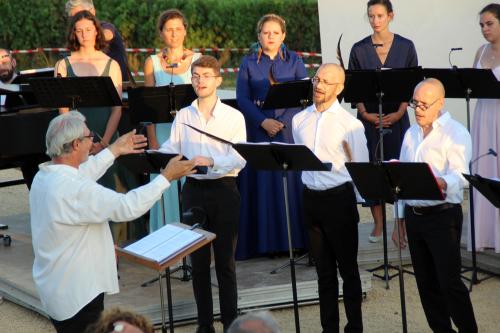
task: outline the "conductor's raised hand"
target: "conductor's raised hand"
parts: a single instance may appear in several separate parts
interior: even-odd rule
[[[117,157],[123,155],[134,153],[140,153],[144,152],[144,149],[147,145],[147,139],[144,135],[140,134],[135,134],[136,130],[135,129],[118,138],[114,143],[109,146],[110,151]]]
[[[196,165],[194,160],[181,160],[182,156],[178,155],[170,160],[165,168],[161,172],[164,177],[169,181],[175,180],[185,176],[190,175],[196,173],[196,170],[194,170],[195,165]]]

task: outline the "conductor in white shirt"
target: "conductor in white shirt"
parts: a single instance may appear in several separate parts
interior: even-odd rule
[[[345,166],[345,162],[367,162],[369,158],[363,124],[340,106],[337,95],[343,90],[345,78],[344,70],[336,64],[323,64],[312,79],[314,92],[313,98],[314,104],[296,115],[292,120],[294,141],[298,144],[303,144],[310,148],[321,161],[333,163],[331,171],[322,172],[316,171],[302,171],[302,180],[305,186],[304,193],[304,219],[309,235],[310,250],[316,263],[318,278],[321,324],[324,332],[339,332],[338,286],[337,267],[343,280],[343,296],[347,319],[344,332],[363,332],[361,304],[362,300],[361,280],[357,263],[358,243],[358,227],[359,217],[357,209],[357,198],[351,178]]]
[[[96,182],[113,163],[116,157],[126,154],[142,152],[146,142],[145,137],[131,132],[121,137],[108,147],[95,156],[89,156],[94,134],[86,126],[84,116],[78,112],[73,111],[56,117],[50,122],[46,136],[47,154],[51,157],[51,161],[40,165],[40,170],[35,176],[29,196],[33,247],[34,251],[33,278],[44,309],[50,317],[58,332],[83,332],[87,326],[97,320],[104,307],[104,293],[112,294],[119,292],[114,245],[108,223],[110,219],[116,222],[133,220],[148,211],[170,185],[171,180],[193,173],[194,161],[180,161],[180,156],[171,160],[161,174],[149,183],[125,194],[115,192],[100,185]]]
[[[463,219],[461,204],[463,200],[463,189],[466,182],[462,174],[467,172],[471,154],[471,138],[464,126],[452,119],[450,114],[443,109],[445,90],[440,80],[430,78],[423,81],[416,86],[410,106],[415,110],[416,124],[412,125],[405,134],[400,155],[400,162],[424,162],[428,163],[436,178],[438,185],[446,196],[443,201],[421,200],[400,201],[400,221],[401,243],[395,227],[392,238],[396,245],[400,244],[402,248],[406,247],[405,234],[407,232],[409,248],[421,302],[429,325],[433,332],[455,332],[452,328],[451,319],[460,332],[469,333],[478,331],[468,291],[461,279],[461,265],[460,242]]]
[[[219,62],[212,56],[202,56],[191,65],[193,87],[198,97],[191,105],[179,111],[172,125],[170,138],[161,146],[160,151],[181,154],[194,160],[196,165],[208,167],[208,171],[206,175],[198,174],[188,176],[182,190],[182,209],[186,211],[193,207],[201,207],[206,214],[205,229],[218,235],[213,244],[216,276],[219,286],[219,298],[222,324],[225,332],[237,315],[237,289],[235,267],[235,251],[239,218],[240,198],[235,179],[241,169],[245,166],[246,162],[229,144],[220,142],[187,126],[189,125],[226,140],[235,143],[246,141],[246,129],[243,115],[237,110],[222,103],[215,93],[222,82]],[[215,332],[213,325],[213,308],[210,267],[211,259],[210,246],[206,246],[191,254],[192,264],[193,290],[197,305],[198,317],[197,333]]]

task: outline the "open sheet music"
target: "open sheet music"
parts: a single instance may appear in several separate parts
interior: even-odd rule
[[[203,235],[195,231],[170,224],[169,224],[156,231],[136,242],[124,248],[124,251],[137,256],[159,263],[167,261],[191,245],[203,239]]]

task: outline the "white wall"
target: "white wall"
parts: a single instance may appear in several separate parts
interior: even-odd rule
[[[412,40],[416,46],[419,62],[422,67],[449,68],[448,55],[451,47],[462,47],[463,51],[455,51],[452,55],[452,62],[459,67],[472,67],[475,53],[479,46],[485,43],[479,28],[479,10],[495,0],[392,0],[395,17],[390,27],[392,31]],[[372,33],[366,13],[366,6],[367,0],[318,0],[322,54],[324,62],[336,62],[336,48],[339,35],[343,34],[341,48],[344,61],[347,67],[350,50],[353,44]],[[466,120],[465,100],[448,99],[446,107],[456,119],[460,120],[465,126]],[[475,100],[470,109],[474,110]],[[413,122],[413,114],[409,117]]]

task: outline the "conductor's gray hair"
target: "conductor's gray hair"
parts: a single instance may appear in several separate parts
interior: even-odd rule
[[[79,111],[72,111],[60,115],[54,118],[49,124],[46,136],[46,146],[47,148],[46,153],[50,158],[58,157],[71,152],[72,150],[72,142],[77,139],[83,138],[86,126],[85,122],[85,118]]]
[[[277,323],[269,311],[261,311],[257,312],[250,312],[237,318],[230,326],[227,332],[230,333],[281,333],[280,329]]]
[[[85,10],[90,10],[95,7],[92,0],[70,0],[66,2],[65,7],[65,11],[68,17],[69,16],[70,16],[71,11],[75,8],[80,6]]]

